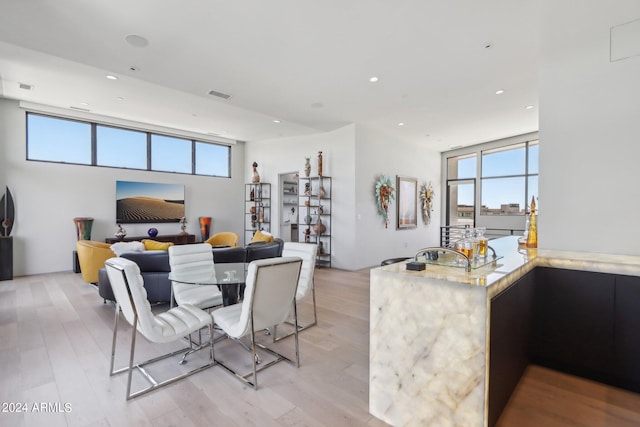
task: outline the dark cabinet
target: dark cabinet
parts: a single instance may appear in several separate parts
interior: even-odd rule
[[[529,343],[532,320],[533,298],[532,300],[535,278],[535,271],[531,271],[491,300],[490,313],[489,403],[488,412],[489,426],[494,426],[529,362]]]
[[[605,378],[612,373],[613,361],[615,293],[615,276],[608,274],[548,268],[537,268],[534,292],[534,321],[533,325],[531,355],[534,362],[598,380]]]
[[[104,242],[111,244],[119,242],[123,242],[140,241],[144,239],[151,239],[160,242],[171,242],[177,245],[191,244],[196,242],[196,236],[189,234],[180,234],[176,235],[158,235],[154,237],[145,236],[127,237],[119,239],[115,238],[106,238]]]
[[[541,267],[537,267],[494,298],[490,306],[489,389],[488,426],[494,426],[528,363],[535,363],[640,393],[640,277]]]
[[[640,393],[640,277],[625,276],[617,275],[616,279],[614,347],[615,351],[615,376],[620,386]]]

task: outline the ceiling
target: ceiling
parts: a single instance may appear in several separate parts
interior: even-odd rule
[[[256,141],[329,131],[351,123],[366,125],[399,139],[419,142],[441,151],[538,130],[537,89],[538,29],[537,2],[521,0],[349,0],[236,0],[135,0],[0,0],[0,96],[59,107],[88,110],[92,113],[238,140]],[[131,34],[146,39],[146,47],[137,45],[126,40]],[[232,96],[226,100],[207,94],[211,89]],[[118,80],[107,80],[106,74],[117,76]]]

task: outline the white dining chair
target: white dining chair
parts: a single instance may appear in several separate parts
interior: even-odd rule
[[[245,294],[242,303],[216,309],[212,313],[215,325],[230,338],[237,340],[250,335],[250,345],[253,367],[253,371],[243,374],[239,373],[223,361],[216,359],[217,363],[240,380],[256,390],[258,386],[257,373],[283,360],[299,368],[299,347],[297,323],[296,294],[302,261],[300,257],[278,257],[254,261],[249,264],[247,273]],[[295,361],[272,349],[268,348],[264,345],[256,343],[254,332],[283,322],[287,319],[293,310],[295,345]],[[257,368],[257,346],[275,358]]]
[[[212,246],[207,243],[201,243],[197,244],[175,245],[168,248],[169,257],[169,261],[171,272],[187,272],[195,274],[201,273],[205,276],[208,272],[213,276],[214,268],[214,264]],[[222,294],[218,287],[213,285],[196,285],[176,282],[172,281],[172,291],[171,306],[175,300],[178,305],[189,304],[193,305],[202,309],[207,309],[223,304]]]
[[[132,261],[124,258],[115,257],[107,260],[105,266],[113,291],[116,301],[115,315],[110,366],[110,376],[128,371],[126,399],[130,399],[167,385],[214,365],[213,342],[209,346],[209,359],[208,363],[187,372],[162,381],[155,379],[144,367],[150,364],[165,359],[169,357],[192,351],[191,347],[185,348],[134,364],[136,337],[138,332],[150,342],[161,344],[175,342],[190,334],[203,328],[209,327],[209,333],[213,335],[213,323],[210,314],[192,305],[186,304],[168,310],[155,316],[148,301],[143,280],[138,265]],[[128,367],[114,370],[117,334],[120,312],[132,326],[132,334]],[[131,393],[132,378],[134,367],[149,381],[151,385]]]
[[[314,281],[314,277],[317,249],[317,245],[308,243],[289,242],[285,242],[282,254],[283,257],[298,257],[302,259],[302,265],[297,288],[296,299],[297,305],[310,296],[312,299],[313,315],[313,319],[305,324],[298,324],[298,331],[302,331],[310,327],[317,325],[317,320],[316,299]],[[273,340],[277,341],[293,335],[293,331],[279,337],[277,331],[277,324],[272,327]],[[292,321],[288,320],[285,323],[292,325]]]

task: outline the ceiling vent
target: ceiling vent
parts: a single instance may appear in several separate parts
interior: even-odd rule
[[[230,95],[220,92],[213,90],[211,90],[207,92],[209,93],[207,94],[218,97],[226,100],[227,99],[231,98],[231,95]]]
[[[19,83],[19,88],[21,89],[28,90],[32,90],[32,85],[23,83]]]

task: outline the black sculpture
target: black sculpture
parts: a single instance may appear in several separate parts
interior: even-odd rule
[[[0,272],[0,280],[13,280],[13,239],[10,235],[14,223],[15,211],[13,198],[7,186],[6,191],[0,200]]]
[[[0,230],[0,235],[3,237],[9,237],[13,226],[15,214],[14,202],[11,193],[6,186],[6,191],[0,200],[0,214],[2,215],[0,223],[2,226],[2,230]]]

